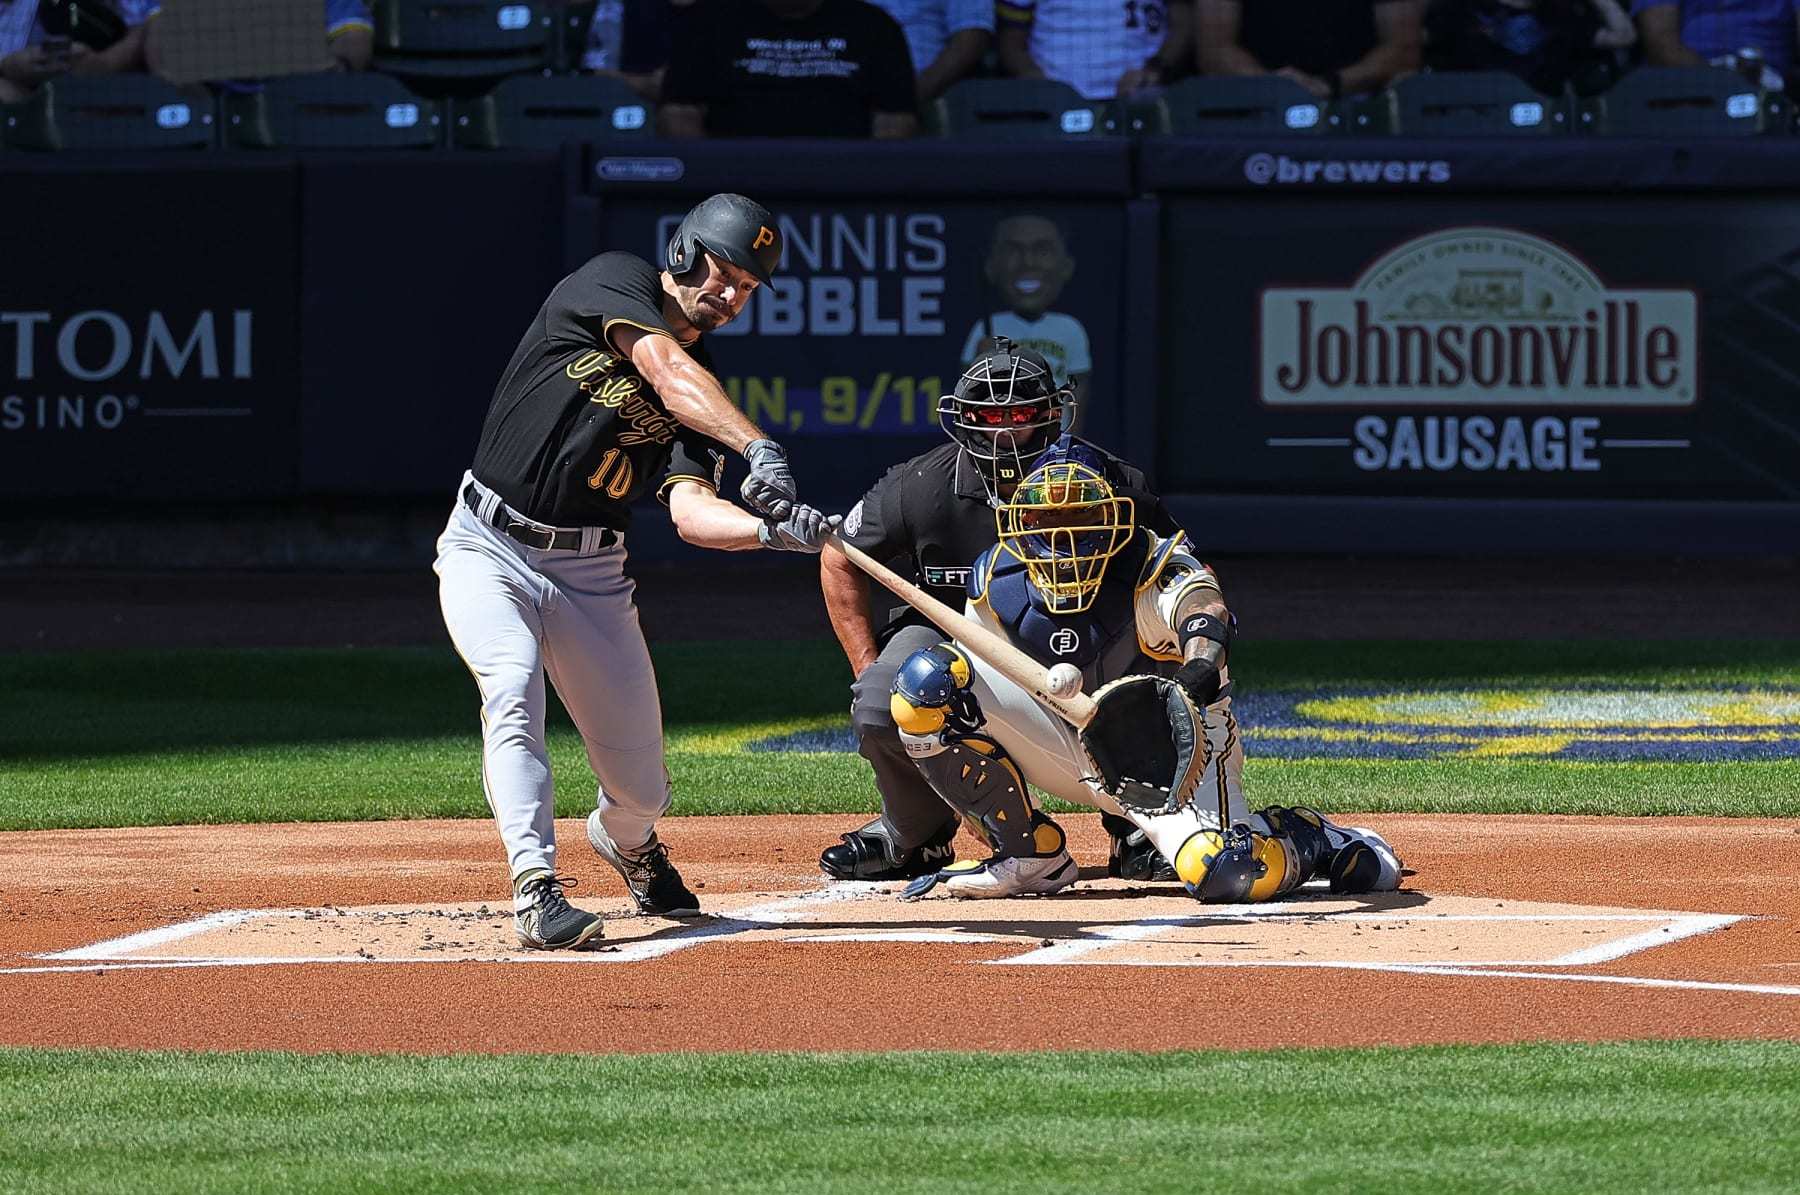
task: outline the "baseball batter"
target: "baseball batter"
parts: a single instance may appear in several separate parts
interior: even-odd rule
[[[845,541],[885,563],[893,561],[938,600],[960,607],[973,559],[996,543],[995,506],[1010,497],[1030,465],[1071,422],[1072,392],[1041,353],[1000,337],[965,369],[952,391],[941,396],[937,414],[950,442],[891,468],[851,510],[841,533]],[[843,554],[821,556],[821,583],[832,626],[856,675],[852,690],[852,722],[860,752],[872,767],[882,814],[821,852],[820,868],[834,878],[866,880],[911,879],[953,862],[957,818],[920,774],[902,745],[889,707],[894,675],[909,655],[943,640],[940,630],[904,603],[891,608],[879,630],[869,615],[869,581]],[[1133,824],[1109,815],[1109,873],[1136,879],[1156,879],[1168,866]],[[1166,536],[1178,530],[1139,470],[1096,449],[1113,485],[1133,494],[1139,519]]]
[[[1115,492],[1094,450],[1065,436],[1042,456],[998,513],[998,544],[976,558],[967,585],[966,613],[1046,666],[1068,663],[1078,669],[1089,692],[1130,673],[1169,676],[1198,708],[1206,761],[1192,798],[1169,812],[1146,813],[1112,799],[1102,786],[1076,732],[1031,694],[954,643],[918,650],[899,667],[893,684],[892,711],[905,747],[925,781],[993,848],[990,859],[957,863],[914,881],[903,896],[997,897],[1060,891],[1079,877],[1061,828],[1033,805],[1028,784],[1069,801],[1127,816],[1144,831],[1192,893],[1204,900],[1270,900],[1315,877],[1328,877],[1335,891],[1393,890],[1401,880],[1401,864],[1387,843],[1371,831],[1339,827],[1306,807],[1272,807],[1250,814],[1242,790],[1242,751],[1232,711],[1227,656],[1235,628],[1213,571],[1194,556],[1184,534],[1161,535],[1135,524],[1132,499]],[[1225,831],[1248,826],[1249,843],[1229,849]],[[1231,824],[1220,825],[1223,804]]]
[[[665,269],[623,252],[602,253],[559,282],[533,320],[495,390],[471,468],[463,477],[435,562],[442,610],[452,641],[476,680],[481,700],[483,786],[505,846],[513,882],[516,933],[523,946],[542,949],[578,949],[601,937],[601,919],[568,903],[562,892],[575,881],[556,875],[552,781],[545,743],[546,674],[573,718],[600,786],[586,831],[595,850],[622,875],[640,912],[687,917],[700,911],[654,829],[671,799],[656,683],[625,566],[631,502],[652,491],[666,504],[681,536],[691,544],[728,550],[758,547],[815,553],[835,522],[798,502],[783,450],[734,408],[711,372],[702,336],[734,318],[781,261],[782,241],[771,213],[740,195],[711,196],[688,213],[668,245]],[[728,450],[742,454],[750,468],[740,493],[757,515],[717,496]]]

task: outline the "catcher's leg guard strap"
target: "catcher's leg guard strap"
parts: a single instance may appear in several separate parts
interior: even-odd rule
[[[973,736],[952,740],[934,755],[915,757],[915,763],[940,797],[977,828],[1000,857],[1047,854],[1061,849],[1061,832],[1055,832],[1056,841],[1040,851],[1028,790],[1021,774],[1001,747],[985,737]],[[1054,825],[1046,821],[1046,829],[1054,831]]]

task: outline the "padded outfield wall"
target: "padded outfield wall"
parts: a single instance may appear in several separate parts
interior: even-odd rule
[[[602,245],[653,256],[693,199],[722,188],[754,194],[782,214],[788,269],[713,346],[722,379],[744,407],[789,444],[811,494],[846,502],[892,461],[937,442],[933,408],[977,335],[1013,331],[1083,378],[1083,431],[1146,462],[1216,551],[1568,551],[1796,553],[1800,535],[1800,154],[1765,142],[1421,142],[1393,138],[1282,143],[1099,140],[1062,145],[738,143],[596,145],[555,154],[497,153],[6,157],[0,164],[0,489],[18,510],[79,504],[439,498],[466,463],[495,375],[553,280]]]

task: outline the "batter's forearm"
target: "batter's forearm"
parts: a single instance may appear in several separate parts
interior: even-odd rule
[[[729,551],[751,550],[761,547],[759,535],[762,520],[700,486],[689,484],[678,487],[670,496],[670,512],[680,537],[687,543],[711,549]]]
[[[671,362],[663,377],[656,379],[655,384],[669,414],[686,426],[719,441],[740,454],[751,441],[767,438],[760,428],[737,409],[713,375],[700,364],[684,357]]]
[[[840,553],[827,551],[821,554],[821,588],[832,628],[854,672],[860,674],[879,654],[868,610],[868,581],[856,566]]]

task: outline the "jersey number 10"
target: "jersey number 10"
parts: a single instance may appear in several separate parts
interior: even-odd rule
[[[600,464],[587,480],[588,487],[597,490],[603,489],[609,497],[621,500],[631,491],[634,471],[631,460],[619,448],[608,448],[603,455]]]

